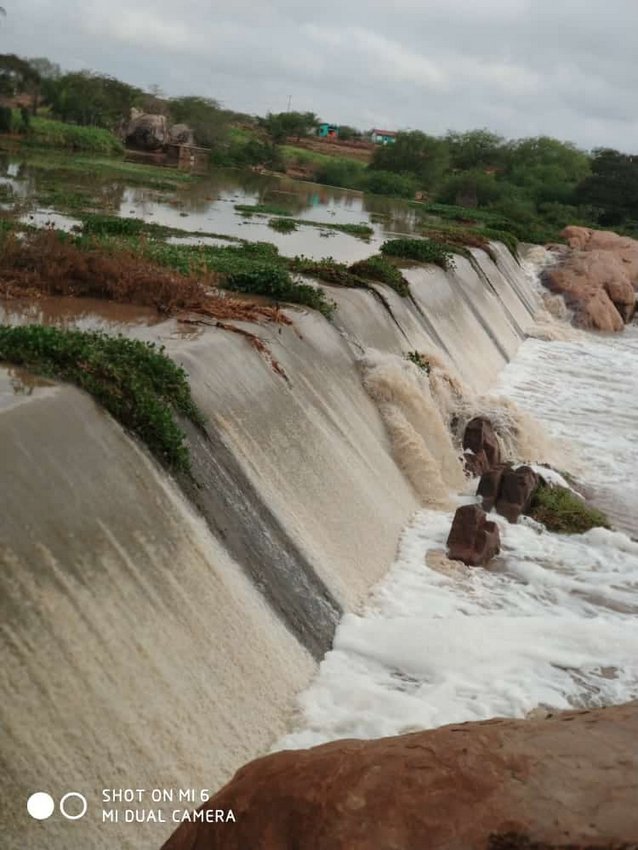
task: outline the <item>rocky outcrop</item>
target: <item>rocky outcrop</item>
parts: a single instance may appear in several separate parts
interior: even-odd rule
[[[170,127],[165,115],[144,113],[134,107],[131,111],[130,119],[122,129],[122,135],[126,144],[138,150],[151,152],[164,149],[167,144],[188,145],[194,145],[194,133],[187,124],[175,124]]]
[[[162,115],[144,113],[132,108],[130,120],[124,129],[123,133],[126,144],[139,150],[148,151],[156,151],[164,147],[168,140],[168,126],[166,117]]]
[[[552,291],[561,294],[570,308],[574,311],[574,322],[581,327],[605,331],[618,331],[633,318],[636,307],[636,291],[638,287],[638,241],[609,232],[593,230],[581,227],[568,227],[562,233],[571,250],[563,254],[561,262],[547,271],[544,276],[544,282]]]
[[[500,550],[500,537],[497,525],[493,521],[488,521],[485,512],[480,506],[474,504],[460,507],[456,511],[450,533],[447,540],[448,557],[453,560],[461,561],[469,566],[485,566]]]
[[[469,421],[465,429],[463,440],[464,457],[466,471],[474,477],[482,474],[500,463],[501,458],[500,447],[493,427],[489,419],[478,416]]]
[[[561,713],[541,719],[499,719],[463,724],[373,741],[339,741],[309,750],[281,752],[252,762],[202,808],[202,813],[232,810],[235,823],[183,823],[162,850],[416,850],[484,850],[488,847],[527,847],[534,846],[585,848],[635,847],[638,839],[638,702],[620,706],[592,711]]]
[[[170,144],[187,145],[192,145],[195,143],[193,130],[186,124],[173,124],[168,131],[168,140]]]

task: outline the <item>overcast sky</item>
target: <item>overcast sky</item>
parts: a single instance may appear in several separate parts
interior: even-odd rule
[[[607,145],[638,153],[638,0],[338,0],[70,0],[0,0],[8,15],[0,21],[0,51],[27,56],[46,56],[70,70],[93,68],[146,88],[156,83],[167,94],[201,94],[219,99],[225,106],[250,113],[285,110],[291,94],[293,109],[314,111],[326,120],[364,128],[421,129],[434,134],[486,126],[509,137],[546,134],[573,141],[584,147]]]

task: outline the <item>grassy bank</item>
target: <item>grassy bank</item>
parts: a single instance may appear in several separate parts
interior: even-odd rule
[[[38,325],[18,327],[0,326],[0,361],[24,367],[39,375],[72,383],[89,393],[116,419],[128,430],[140,438],[164,465],[177,471],[189,471],[190,461],[184,434],[175,419],[179,414],[201,426],[204,422],[192,399],[186,373],[153,344],[92,332],[83,332]]]
[[[33,117],[21,138],[21,142],[24,146],[39,148],[49,148],[110,156],[121,156],[124,151],[124,147],[114,134],[107,130],[95,127],[87,127],[75,125],[40,117]]]

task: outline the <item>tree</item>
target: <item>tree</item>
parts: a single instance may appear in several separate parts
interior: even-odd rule
[[[14,54],[2,54],[0,58],[0,95],[10,99],[22,94],[28,94],[32,100],[32,108],[35,113],[37,107],[41,82],[40,76],[36,69],[32,67],[29,61],[22,59]]]
[[[228,133],[229,121],[228,115],[216,100],[208,98],[195,96],[186,96],[184,97],[170,99],[168,103],[171,116],[174,122],[187,124],[193,131],[197,143],[205,146],[214,147],[225,141]]]
[[[299,138],[307,136],[320,123],[318,118],[313,112],[291,112],[275,113],[268,113],[265,119],[261,119],[261,125],[269,135],[273,143],[280,144],[284,142],[290,137]]]
[[[143,94],[141,90],[109,76],[86,71],[65,74],[55,80],[50,80],[46,90],[46,96],[55,115],[61,120],[82,125],[97,126],[112,130],[129,115],[131,108]]]
[[[340,125],[338,129],[338,138],[344,141],[348,141],[360,139],[362,137],[362,133],[358,130],[350,126],[346,125]]]
[[[467,207],[477,207],[486,206],[501,198],[505,190],[505,185],[496,179],[494,175],[476,168],[453,175],[446,180],[437,198],[442,203],[450,204]]]
[[[590,172],[590,163],[588,155],[573,145],[547,137],[535,137],[510,143],[507,147],[507,165],[505,175],[507,181],[525,189],[527,193],[536,203],[555,202],[568,204],[572,202],[574,189]]]
[[[443,140],[433,137],[419,131],[398,132],[395,143],[377,147],[370,168],[374,170],[382,170],[415,176],[421,188],[432,189],[439,183],[449,164],[449,148]]]
[[[624,154],[612,149],[595,149],[591,167],[592,173],[581,182],[575,192],[577,202],[591,206],[598,221],[605,226],[617,226],[629,220],[638,220],[638,156]]]
[[[450,131],[446,134],[445,140],[449,148],[452,168],[464,171],[474,169],[499,168],[504,162],[506,144],[504,138],[486,129],[478,129],[462,133]]]

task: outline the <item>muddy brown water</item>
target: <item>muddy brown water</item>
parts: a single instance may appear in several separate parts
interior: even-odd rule
[[[289,256],[303,255],[317,259],[331,257],[339,261],[350,262],[365,258],[378,250],[384,240],[394,235],[419,232],[419,217],[406,201],[377,196],[280,177],[261,175],[235,169],[213,169],[205,176],[170,190],[134,184],[124,176],[95,174],[36,167],[30,163],[28,155],[0,154],[0,183],[11,184],[17,197],[26,202],[56,182],[69,192],[90,190],[101,210],[125,217],[133,217],[195,233],[221,234],[253,241],[267,241],[276,245],[282,254]],[[288,234],[279,233],[268,226],[269,215],[246,215],[235,209],[236,205],[271,204],[287,211],[291,217],[320,224],[368,224],[375,231],[369,240],[326,228],[301,224],[297,230]],[[43,225],[50,221],[57,227],[72,226],[76,221],[71,214],[64,216],[61,210],[36,208],[29,211],[30,222]]]

